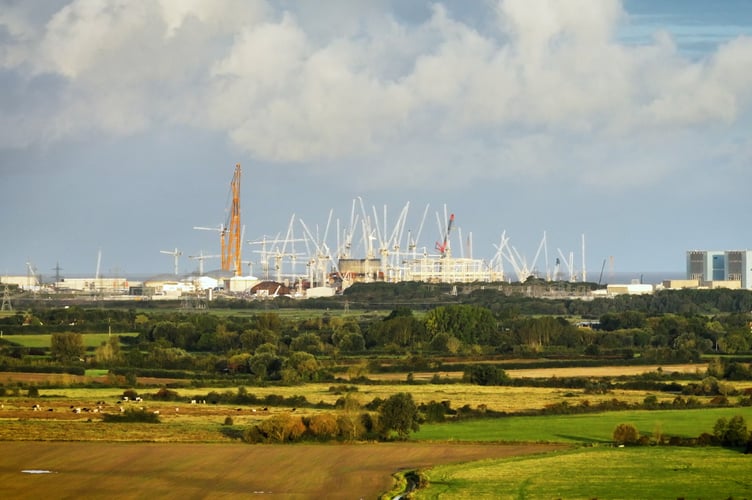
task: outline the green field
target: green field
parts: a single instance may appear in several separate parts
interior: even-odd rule
[[[23,334],[19,335],[4,335],[3,339],[15,345],[30,348],[50,348],[51,342],[51,334]],[[94,348],[99,347],[102,343],[107,341],[110,336],[108,333],[83,333],[83,337],[85,348]],[[114,335],[121,337],[135,337],[139,333],[119,333]]]
[[[426,471],[429,487],[417,493],[414,498],[485,498],[502,499],[541,498],[596,498],[600,499],[621,498],[752,498],[752,464],[749,456],[736,451],[720,448],[638,447],[634,448],[593,448],[559,452],[542,455],[438,466]]]
[[[414,439],[425,441],[441,441],[448,440],[482,442],[487,441],[520,442],[607,443],[611,442],[614,429],[619,423],[631,423],[643,434],[652,435],[657,431],[666,436],[697,437],[703,432],[712,433],[715,422],[720,418],[729,418],[740,414],[748,422],[752,421],[752,406],[739,408],[708,408],[692,410],[654,410],[624,411],[593,414],[541,416],[472,420],[454,423],[424,424],[418,432],[413,435]]]

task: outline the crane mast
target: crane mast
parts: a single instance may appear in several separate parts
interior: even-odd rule
[[[436,242],[436,248],[439,252],[442,257],[446,256],[449,244],[449,238],[450,234],[454,221],[455,215],[452,213],[449,218],[449,220],[444,238],[442,243]]]
[[[228,217],[227,231],[222,233],[222,270],[234,270],[236,276],[242,275],[241,244],[240,201],[240,189],[241,167],[239,163],[235,166],[235,172],[231,182],[232,205]]]

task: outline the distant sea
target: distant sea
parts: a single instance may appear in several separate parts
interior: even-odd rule
[[[682,271],[654,272],[616,272],[612,273],[604,272],[600,282],[603,284],[628,284],[634,282],[648,284],[659,284],[666,280],[671,280],[686,279],[686,272]],[[598,282],[600,273],[596,274],[588,273],[587,277],[589,282]]]

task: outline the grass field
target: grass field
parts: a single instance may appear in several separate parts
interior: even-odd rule
[[[752,406],[741,408],[711,408],[688,410],[621,411],[594,414],[538,416],[530,417],[509,417],[497,419],[486,419],[437,424],[424,424],[418,432],[413,435],[414,439],[429,441],[440,441],[451,440],[473,442],[491,441],[520,442],[607,443],[611,442],[614,429],[619,423],[631,423],[643,434],[652,435],[658,431],[666,436],[696,437],[705,432],[712,433],[715,422],[720,418],[729,418],[736,415],[742,415],[748,423],[752,421]]]
[[[436,466],[426,473],[430,486],[414,496],[420,499],[447,498],[457,499],[584,498],[612,499],[635,498],[669,499],[682,498],[752,498],[752,479],[749,456],[736,451],[713,447],[705,448],[654,447],[650,448],[595,448],[561,452],[547,455],[488,460],[455,465]]]
[[[51,334],[22,334],[20,335],[4,335],[3,339],[15,345],[30,348],[45,348],[49,349],[51,344]],[[85,348],[92,348],[99,347],[102,343],[107,341],[110,336],[108,333],[82,333]],[[133,337],[138,335],[138,333],[119,333],[113,335],[125,337]]]

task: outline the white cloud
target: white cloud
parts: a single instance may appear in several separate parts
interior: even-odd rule
[[[357,171],[367,185],[387,185],[394,176],[409,177],[417,186],[440,173],[462,172],[466,184],[487,178],[575,177],[583,182],[655,182],[684,168],[686,164],[672,159],[668,148],[683,148],[702,157],[703,127],[734,127],[750,111],[752,88],[752,39],[738,37],[701,61],[685,59],[667,33],[656,33],[654,41],[639,45],[624,45],[614,33],[629,18],[617,0],[504,0],[487,12],[493,28],[473,26],[453,18],[442,5],[434,6],[428,18],[414,24],[399,21],[380,4],[341,4],[340,8],[290,4],[287,12],[265,2],[180,0],[148,2],[73,0],[42,21],[18,13],[0,14],[9,41],[0,48],[0,63],[22,87],[50,74],[51,108],[42,108],[31,101],[24,111],[0,108],[4,147],[23,147],[36,142],[64,141],[96,133],[118,136],[179,124],[222,131],[241,150],[260,160],[290,163],[324,171]],[[610,160],[612,150],[626,157]]]

